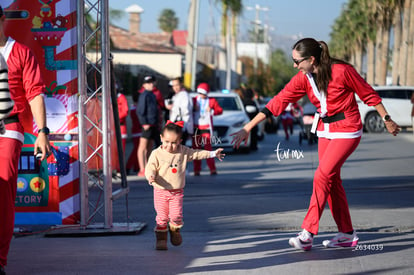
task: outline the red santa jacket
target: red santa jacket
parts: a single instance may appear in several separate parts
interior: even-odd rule
[[[316,107],[321,116],[332,116],[344,112],[345,119],[328,124],[324,123],[320,120],[317,128],[317,133],[319,137],[334,138],[355,138],[361,136],[362,132],[362,123],[358,107],[355,96],[355,92],[363,102],[369,106],[373,106],[381,103],[381,99],[378,94],[356,71],[352,66],[345,64],[334,64],[332,67],[332,79],[328,85],[327,93],[319,92],[311,75],[298,72],[284,88],[280,93],[270,100],[266,107],[275,116],[279,116],[290,102],[295,102],[307,94],[310,100]]]
[[[27,122],[24,126],[26,131],[31,133],[33,131],[32,122],[32,116],[30,107],[28,103],[37,96],[44,93],[45,89],[39,66],[35,57],[31,50],[26,46],[17,42],[10,37],[1,51],[7,63],[8,67],[9,87],[10,95],[15,104],[13,110],[9,116],[18,115],[21,122]],[[8,130],[7,137],[18,139],[23,142],[23,128],[21,123],[13,123],[5,125],[7,130]]]
[[[129,111],[128,104],[127,100],[124,94],[118,93],[117,98],[118,111],[121,125],[125,125],[126,123],[126,119],[128,115],[128,109]]]
[[[127,138],[127,134],[126,119],[128,115],[128,109],[129,111],[127,99],[124,94],[118,93],[117,98],[118,111],[120,122],[120,127],[123,140]]]

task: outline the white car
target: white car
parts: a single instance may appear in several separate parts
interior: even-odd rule
[[[414,91],[414,87],[404,86],[373,86],[380,96],[385,107],[392,119],[401,127],[412,127],[411,115],[412,105],[411,100],[411,96]],[[356,97],[364,128],[367,132],[376,133],[385,132],[385,126],[381,118],[374,107],[368,106],[361,101],[357,95]]]
[[[220,147],[230,149],[234,146],[231,143],[233,137],[229,135],[242,129],[250,120],[246,113],[242,101],[237,93],[231,92],[224,93],[220,92],[210,92],[208,96],[217,100],[219,105],[223,108],[223,113],[220,115],[213,116],[213,128],[212,145],[217,148]],[[249,151],[250,145],[250,137],[246,145],[244,142],[239,147],[244,151]],[[194,97],[198,94],[195,93],[190,94]]]

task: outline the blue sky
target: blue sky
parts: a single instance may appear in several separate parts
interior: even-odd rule
[[[246,7],[255,7],[256,4],[262,7],[267,7],[269,11],[261,11],[259,18],[262,23],[268,25],[271,29],[270,33],[274,35],[282,35],[291,36],[300,34],[305,37],[313,37],[319,40],[329,41],[329,34],[335,18],[339,16],[343,5],[348,1],[345,0],[254,0],[244,0],[242,4]],[[141,32],[159,32],[158,24],[157,20],[162,10],[166,8],[174,10],[179,20],[179,29],[186,29],[187,25],[187,17],[191,0],[116,0],[109,0],[109,4],[112,9],[125,10],[129,5],[136,4],[143,8],[144,12],[141,16]],[[199,40],[202,42],[205,36],[213,36],[220,31],[220,6],[217,0],[200,0],[200,19]],[[251,22],[255,20],[255,11],[245,9],[240,19],[240,32],[243,33],[247,29],[252,27]],[[113,20],[113,24],[127,29],[129,24],[127,14],[120,20]]]

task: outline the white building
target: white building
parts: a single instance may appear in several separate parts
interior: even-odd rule
[[[269,44],[265,43],[258,43],[242,42],[238,42],[237,45],[237,51],[238,57],[246,56],[251,58],[254,59],[256,58],[261,59],[264,64],[269,64],[269,62],[271,54],[271,49]]]

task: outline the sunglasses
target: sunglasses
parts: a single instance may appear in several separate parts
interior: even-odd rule
[[[302,62],[307,59],[309,59],[309,57],[305,57],[301,59],[296,59],[292,58],[293,62],[297,65],[298,65]]]

